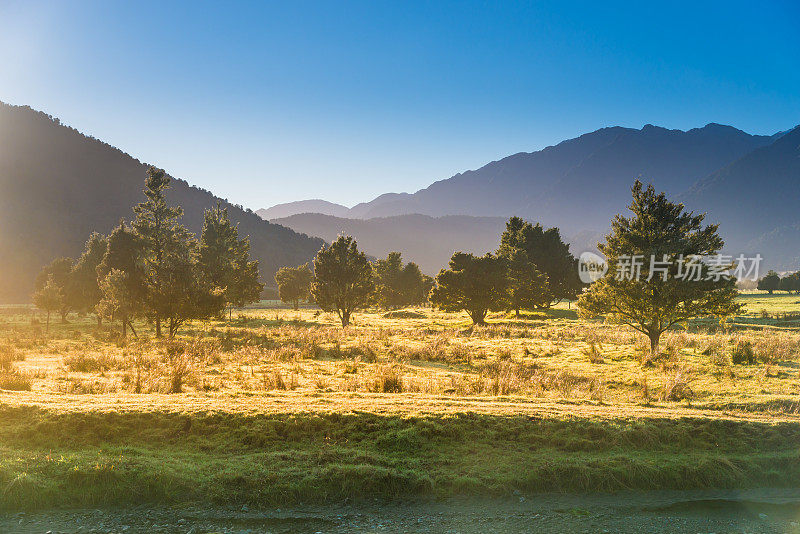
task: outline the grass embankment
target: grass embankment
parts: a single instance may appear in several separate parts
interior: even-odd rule
[[[443,497],[455,494],[503,494],[515,491],[606,491],[627,488],[688,488],[796,485],[800,472],[800,426],[796,423],[765,423],[704,419],[563,419],[469,414],[411,417],[365,413],[345,414],[195,414],[140,412],[128,413],[56,413],[42,408],[4,406],[0,408],[0,506],[6,510],[58,506],[89,506],[160,502],[177,503],[202,501],[224,504],[276,505],[369,498]]]

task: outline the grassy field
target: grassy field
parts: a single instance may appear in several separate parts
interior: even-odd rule
[[[47,333],[28,307],[0,308],[0,507],[7,509],[41,507],[211,500],[217,503],[281,504],[367,498],[443,497],[456,494],[505,494],[517,491],[607,491],[626,488],[692,488],[796,485],[800,470],[800,330],[795,323],[799,296],[742,294],[748,313],[724,324],[702,319],[664,336],[662,355],[650,362],[645,340],[625,327],[579,320],[567,304],[520,318],[495,313],[486,327],[471,327],[465,315],[443,313],[424,308],[358,313],[352,326],[342,331],[334,317],[310,308],[294,311],[269,303],[234,313],[232,321],[193,322],[174,341],[154,340],[149,326],[137,323],[138,339],[121,340],[115,328],[98,328],[91,318],[71,317],[68,324],[52,323]]]

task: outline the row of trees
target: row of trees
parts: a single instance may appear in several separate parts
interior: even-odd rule
[[[796,272],[788,274],[782,277],[774,270],[770,270],[763,278],[758,281],[757,289],[768,291],[769,294],[773,294],[774,291],[785,291],[789,293],[800,293],[800,272]]]
[[[582,286],[578,277],[577,262],[562,239],[557,228],[545,229],[540,225],[533,225],[517,217],[511,217],[501,238],[501,245],[496,253],[478,257],[458,251],[452,257],[448,268],[441,271],[435,280],[423,274],[415,263],[403,264],[400,253],[394,252],[371,265],[352,237],[341,236],[329,247],[323,247],[315,258],[313,274],[307,265],[281,269],[276,276],[281,299],[297,306],[298,300],[310,296],[323,310],[337,313],[344,327],[355,310],[373,305],[389,309],[428,302],[446,311],[467,311],[475,324],[483,324],[488,311],[533,309],[547,307],[563,299],[575,299]]]
[[[428,295],[434,283],[433,278],[423,274],[414,262],[404,264],[400,252],[390,252],[386,258],[370,263],[366,256],[358,251],[356,242],[350,237],[341,237],[328,248],[323,248],[314,260],[314,273],[307,264],[297,267],[283,267],[275,275],[280,299],[297,309],[301,300],[312,300],[321,306],[320,301],[330,303],[329,311],[337,311],[344,322],[348,322],[352,310],[372,305],[390,309],[422,304],[428,301]],[[336,302],[342,304],[337,309]]]
[[[652,356],[658,352],[660,337],[666,330],[700,316],[727,317],[740,311],[734,279],[726,276],[715,276],[710,265],[703,263],[696,266],[700,271],[696,277],[680,277],[681,263],[676,259],[691,256],[716,256],[724,245],[716,225],[704,225],[704,215],[687,212],[682,204],[670,202],[663,193],[657,193],[651,185],[646,188],[637,180],[632,188],[631,216],[616,215],[611,230],[599,247],[610,266],[603,276],[588,287],[583,287],[579,281],[577,263],[555,229],[546,230],[515,217],[509,220],[497,253],[480,256],[459,252],[453,255],[448,268],[440,272],[430,293],[431,304],[448,311],[467,311],[475,324],[483,324],[488,311],[545,307],[561,299],[578,297],[579,314],[587,319],[600,316],[631,327],[649,337]],[[399,258],[374,269],[351,237],[340,237],[336,242],[320,251],[315,259],[310,294],[323,310],[336,312],[346,327],[354,310],[368,305],[375,288],[374,273],[390,263],[396,264]],[[635,256],[652,257],[664,260],[656,272],[652,265],[642,264],[636,277],[618,276],[625,259]]]
[[[46,311],[48,327],[51,312],[57,311],[64,322],[70,312],[96,313],[99,325],[104,318],[120,320],[124,337],[129,326],[133,332],[133,319],[143,317],[154,323],[157,338],[162,335],[163,324],[172,338],[186,320],[222,315],[226,307],[239,306],[258,300],[263,287],[258,278],[258,263],[249,259],[249,239],[239,237],[237,228],[229,220],[227,210],[219,205],[205,212],[202,231],[199,240],[179,221],[184,213],[180,207],[168,205],[164,196],[170,180],[163,170],[151,166],[147,171],[144,193],[147,199],[133,207],[135,218],[129,227],[123,220],[107,237],[95,233],[90,236],[83,253],[77,261],[67,258],[58,258],[44,268],[37,277],[33,299],[37,307]]]

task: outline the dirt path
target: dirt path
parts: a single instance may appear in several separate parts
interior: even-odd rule
[[[787,490],[656,492],[628,492],[606,495],[533,495],[499,499],[475,498],[450,500],[445,502],[367,503],[260,510],[193,507],[140,507],[124,509],[86,510],[65,510],[0,515],[0,532],[25,534],[64,533],[233,533],[237,534],[276,533],[504,533],[508,532],[573,533],[619,532],[636,533],[668,532],[673,533],[800,533],[800,489]]]

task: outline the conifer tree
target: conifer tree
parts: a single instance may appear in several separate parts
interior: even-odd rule
[[[227,210],[217,203],[216,207],[205,211],[198,253],[198,267],[206,283],[213,289],[222,295],[222,307],[243,306],[259,299],[263,286],[259,281],[257,261],[250,261],[249,251],[250,246],[248,237],[240,240],[237,227],[230,222]]]

